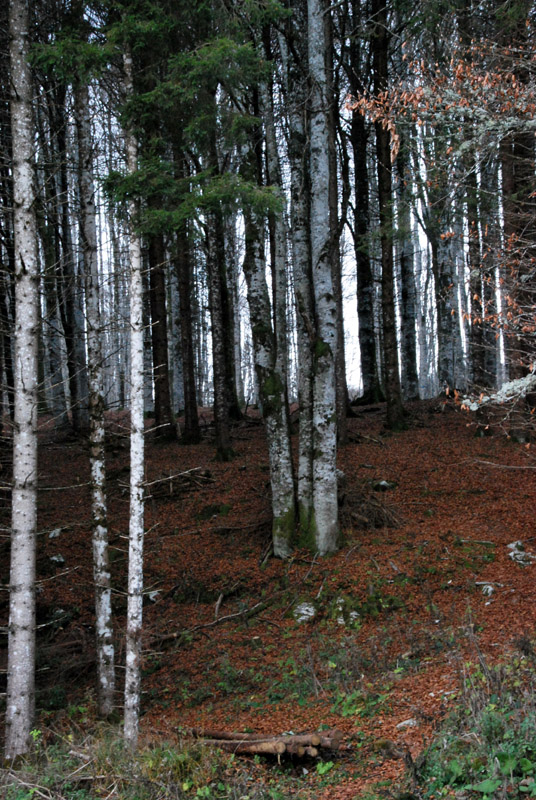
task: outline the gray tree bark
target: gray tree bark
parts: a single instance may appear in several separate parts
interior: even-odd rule
[[[313,509],[312,531],[316,550],[322,555],[337,550],[339,537],[336,456],[336,407],[335,360],[337,349],[337,325],[330,256],[331,235],[328,210],[329,206],[329,131],[326,60],[327,46],[324,15],[329,12],[324,0],[308,0],[308,59],[310,83],[310,132],[309,136],[311,188],[310,223],[311,262],[316,324],[313,360]]]
[[[143,378],[144,360],[143,289],[141,247],[140,238],[134,227],[137,210],[136,201],[133,197],[129,202],[130,230],[129,254],[130,258],[130,347],[131,351],[130,398],[131,420],[130,453],[130,503],[126,655],[126,666],[124,700],[124,738],[129,747],[133,749],[137,746],[139,722],[141,680],[141,651],[143,584],[144,504],[144,382]],[[126,131],[127,167],[130,174],[137,172],[138,151],[137,142],[132,132]],[[128,97],[133,94],[132,57],[128,48],[124,55],[125,85]]]
[[[11,115],[13,154],[15,273],[15,406],[14,413],[12,518],[6,722],[6,757],[12,759],[29,750],[35,703],[35,578],[37,495],[37,427],[38,281],[37,236],[33,166],[32,80],[28,60],[28,8],[25,0],[11,0],[9,7],[11,82]]]
[[[111,586],[108,545],[108,531],[106,489],[103,375],[102,321],[100,311],[100,283],[98,263],[98,245],[96,219],[95,190],[93,171],[93,151],[88,89],[84,83],[77,83],[74,91],[76,123],[78,138],[80,212],[80,237],[84,263],[85,291],[86,306],[90,428],[89,433],[91,480],[93,545],[93,575],[95,587],[95,602],[98,712],[103,717],[109,716],[113,710],[115,681]]]
[[[310,174],[306,124],[307,86],[307,56],[306,49],[307,11],[306,0],[293,0],[293,17],[287,21],[285,36],[279,37],[285,72],[286,107],[289,123],[288,155],[290,164],[291,218],[290,226],[298,347],[298,392],[299,414],[298,479],[299,544],[311,544],[309,537],[313,508],[313,397],[312,393],[313,357],[315,326],[311,271],[309,225],[309,178]]]

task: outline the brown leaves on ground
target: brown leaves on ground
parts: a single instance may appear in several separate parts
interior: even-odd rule
[[[346,477],[342,514],[346,544],[337,555],[322,560],[300,551],[288,563],[266,558],[270,541],[270,497],[268,459],[261,425],[242,423],[234,433],[235,460],[226,464],[216,462],[208,422],[205,441],[196,447],[147,442],[147,481],[162,481],[147,503],[142,734],[149,740],[175,737],[177,726],[273,734],[340,728],[346,735],[328,789],[312,766],[306,776],[293,767],[301,782],[300,797],[355,798],[376,782],[396,780],[421,750],[450,705],[465,659],[477,660],[476,647],[492,660],[533,635],[536,612],[534,512],[535,488],[532,452],[503,438],[475,438],[470,416],[450,404],[438,407],[437,402],[414,404],[410,429],[394,436],[384,431],[382,410],[362,409],[349,423],[351,442],[340,451],[339,464]],[[82,442],[57,440],[46,425],[41,433],[38,558],[39,705],[59,726],[69,704],[81,704],[91,697],[94,667],[88,452]],[[118,657],[122,658],[128,525],[127,469],[128,448],[123,447],[124,419],[112,418],[113,433],[107,459],[110,535]],[[367,503],[388,516],[363,529]],[[2,584],[8,584],[8,539],[2,543]],[[520,540],[526,559],[514,559],[510,545]],[[165,478],[182,474],[169,494]],[[2,596],[3,625],[7,624],[7,591]],[[379,482],[387,482],[386,492],[374,490]]]

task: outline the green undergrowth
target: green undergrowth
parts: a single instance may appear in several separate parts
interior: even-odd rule
[[[33,731],[35,753],[11,768],[0,768],[0,796],[5,800],[34,800],[39,797],[48,800],[96,800],[101,797],[116,800],[219,800],[286,800],[295,794],[296,790],[284,776],[266,779],[255,773],[256,764],[245,765],[230,755],[209,749],[200,744],[164,744],[141,749],[136,753],[131,753],[124,745],[117,731],[112,729],[81,738],[76,733],[54,737],[54,742],[45,746],[41,730]]]
[[[455,797],[461,800],[536,797],[536,658],[530,643],[524,642],[521,654],[511,656],[508,661],[492,666],[480,655],[478,668],[466,667],[456,707],[446,719],[440,730],[414,770],[412,789],[416,797],[425,798]]]

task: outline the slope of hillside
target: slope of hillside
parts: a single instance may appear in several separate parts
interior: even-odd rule
[[[392,436],[383,429],[383,407],[363,407],[349,423],[351,442],[341,449],[339,463],[346,476],[341,508],[345,544],[337,555],[322,560],[300,551],[286,564],[269,557],[270,526],[268,462],[260,421],[252,417],[234,428],[235,460],[228,464],[214,462],[209,414],[204,444],[196,447],[148,443],[147,480],[152,483],[146,511],[146,587],[142,739],[145,744],[182,739],[190,726],[269,734],[338,728],[344,732],[343,745],[330,761],[266,762],[258,758],[236,759],[258,785],[286,785],[287,796],[341,799],[363,797],[367,791],[390,792],[418,758],[454,701],[468,662],[492,664],[509,653],[530,649],[536,618],[536,537],[534,533],[535,465],[531,449],[502,438],[476,436],[471,417],[451,405],[434,402],[412,405],[409,430]],[[45,424],[41,435],[39,545],[39,730],[61,732],[75,719],[82,730],[92,725],[93,642],[92,589],[87,451],[79,442],[58,442]],[[128,452],[120,417],[109,420],[108,464],[111,542],[118,652],[121,658],[125,606]],[[7,547],[4,543],[2,584],[8,583]],[[7,597],[2,598],[2,625],[7,624]]]

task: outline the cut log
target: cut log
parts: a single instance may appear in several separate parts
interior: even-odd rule
[[[299,757],[303,757],[306,751],[306,747],[304,745],[289,743],[286,746],[286,752],[291,755]]]
[[[319,746],[330,747],[329,743],[322,745],[323,741],[327,742],[333,732],[328,730],[324,736],[315,732],[300,734],[282,734],[278,736],[251,733],[233,732],[228,732],[212,729],[207,729],[191,728],[188,733],[197,738],[220,740],[260,742],[281,741],[288,743],[310,746]],[[342,738],[342,732],[339,737]]]
[[[323,748],[333,750],[338,750],[342,741],[343,735],[342,731],[337,729],[333,729],[324,732],[320,735],[318,745]],[[311,744],[315,744],[313,741]]]
[[[203,742],[210,746],[217,747],[225,751],[240,754],[257,754],[282,755],[287,749],[284,741],[280,740],[258,741],[233,741],[225,739],[204,739]]]
[[[343,735],[337,728],[325,731],[296,734],[284,734],[277,736],[273,736],[254,733],[230,732],[207,728],[191,728],[187,732],[192,736],[203,741],[207,744],[229,752],[240,754],[266,754],[279,756],[284,753],[298,757],[307,756],[317,758],[321,749],[334,751],[339,749]]]
[[[240,732],[228,732],[220,730],[207,728],[192,728],[187,730],[189,734],[196,738],[203,738],[222,740],[227,740],[240,741],[244,740],[263,741],[274,738],[273,736],[266,736],[261,734]]]

